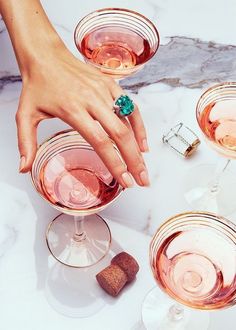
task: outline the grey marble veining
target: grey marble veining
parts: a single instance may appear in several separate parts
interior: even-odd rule
[[[0,15],[0,33],[1,33],[5,30],[5,26],[3,22],[3,20]]]
[[[121,84],[124,88],[137,93],[138,89],[151,84],[160,82],[175,87],[200,88],[212,83],[227,81],[236,81],[236,46],[232,45],[224,45],[211,42],[205,42],[198,39],[175,36],[170,38],[169,44],[161,45],[155,57],[137,74],[123,81]]]
[[[161,45],[155,57],[137,74],[121,82],[122,87],[135,93],[141,88],[156,83],[164,83],[170,86],[175,87],[200,88],[213,83],[236,80],[236,45],[224,45],[211,42],[205,42],[198,39],[175,36],[170,38],[170,42],[165,45]],[[0,90],[7,84],[17,82],[21,80],[20,75],[11,75],[5,74],[0,79]]]
[[[8,84],[17,82],[21,81],[21,76],[17,75],[7,75],[0,78],[0,91]]]

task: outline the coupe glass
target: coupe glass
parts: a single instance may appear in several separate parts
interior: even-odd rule
[[[78,132],[71,130],[58,133],[42,144],[39,148],[33,165],[31,174],[33,183],[38,193],[56,209],[63,213],[58,216],[49,224],[46,235],[46,239],[48,247],[52,255],[59,261],[67,266],[78,267],[87,267],[95,264],[103,258],[109,250],[111,239],[111,234],[108,226],[102,217],[95,213],[104,209],[118,198],[123,189],[113,177],[92,147],[81,136]],[[114,144],[114,148],[120,156],[120,153]]]
[[[223,215],[228,215],[234,212],[236,209],[235,197],[236,193],[236,175],[228,170],[230,159],[236,159],[236,82],[228,82],[216,85],[208,89],[200,98],[196,107],[196,114],[198,123],[209,146],[222,156],[225,156],[219,161],[218,166],[210,165],[201,165],[192,170],[186,181],[186,191],[185,198],[194,209],[208,210]]]
[[[95,11],[89,14],[81,20],[75,28],[74,37],[76,46],[86,62],[101,70],[104,73],[117,79],[122,79],[140,70],[155,54],[159,46],[159,35],[157,29],[149,19],[140,14],[130,10],[118,8],[106,8]]]
[[[142,311],[142,318],[147,330],[176,330],[204,330],[208,328],[209,322],[208,314],[205,310],[217,310],[235,305],[236,301],[236,226],[226,219],[211,213],[195,212],[190,212],[177,215],[169,219],[158,229],[151,242],[150,247],[150,262],[153,274],[159,287],[149,292],[144,301]],[[181,304],[183,304],[189,307],[185,307]]]

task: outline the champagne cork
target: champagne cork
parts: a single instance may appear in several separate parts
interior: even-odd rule
[[[111,263],[113,265],[118,265],[125,273],[127,277],[127,281],[129,282],[133,281],[136,275],[139,270],[139,266],[137,262],[132,256],[125,252],[122,252],[112,258]]]
[[[100,286],[109,294],[114,297],[117,296],[122,289],[126,284],[131,282],[134,280],[139,269],[139,266],[136,260],[132,256],[125,252],[122,252],[117,255],[111,260],[111,264],[95,276]]]

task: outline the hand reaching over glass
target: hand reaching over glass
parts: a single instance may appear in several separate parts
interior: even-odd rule
[[[129,187],[133,185],[132,176],[141,187],[149,185],[148,173],[142,155],[148,149],[145,129],[137,105],[131,116],[120,118],[114,113],[113,106],[116,99],[125,94],[123,90],[117,85],[113,79],[104,75],[98,70],[81,62],[69,52],[51,25],[39,1],[35,0],[25,0],[21,1],[13,0],[6,1],[0,0],[0,10],[9,32],[22,76],[23,86],[16,118],[18,133],[19,148],[21,157],[20,166],[20,172],[28,172],[31,168],[36,152],[37,146],[36,135],[37,127],[42,120],[56,117],[62,120],[78,131],[90,143],[106,165],[109,170],[122,186]],[[118,156],[109,137],[114,141],[118,148],[124,161]]]

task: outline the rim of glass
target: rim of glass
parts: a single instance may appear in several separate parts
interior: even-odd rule
[[[33,174],[34,168],[37,163],[40,152],[51,144],[55,138],[64,138],[70,136],[74,136],[78,135],[84,142],[87,146],[88,146],[93,150],[94,150],[92,146],[80,135],[80,133],[72,129],[68,129],[56,133],[52,135],[40,144],[37,150],[37,152],[30,172],[30,176],[32,184],[38,193],[40,197],[48,203],[55,209],[56,209],[65,214],[68,214],[74,216],[80,216],[78,215],[84,216],[97,213],[98,212],[102,210],[114,202],[121,194],[125,189],[124,187],[119,184],[119,189],[117,194],[112,200],[107,203],[102,205],[103,206],[92,207],[88,209],[84,209],[78,210],[65,207],[65,208],[55,205],[45,197],[35,183],[35,180]],[[112,139],[110,139],[115,149],[119,155],[122,160],[122,157],[117,147]]]
[[[214,230],[224,229],[226,231],[223,233],[228,233],[233,239],[236,245],[236,225],[229,220],[221,216],[214,213],[201,211],[186,212],[180,213],[169,218],[158,228],[153,237],[150,244],[150,249],[152,248],[152,244],[156,242],[159,237],[162,238],[162,234],[163,235],[169,231],[176,229],[184,224],[189,225],[194,224],[199,227],[204,225],[210,228],[214,228]],[[216,226],[210,225],[213,220]]]
[[[196,103],[196,108],[195,112],[197,121],[200,128],[203,133],[206,137],[208,140],[209,138],[205,132],[201,128],[199,120],[200,118],[199,114],[200,114],[199,110],[201,106],[201,102],[209,95],[214,92],[218,90],[224,89],[228,87],[229,88],[231,87],[236,88],[236,81],[231,81],[233,82],[225,82],[216,84],[210,87],[204,91],[198,100],[197,105]],[[235,97],[236,99],[236,94]]]
[[[185,225],[186,227],[190,226],[191,228],[191,223],[195,225],[195,227],[203,228],[204,225],[206,229],[207,228],[212,229],[225,236],[225,238],[233,244],[236,245],[236,225],[229,220],[221,216],[214,213],[201,211],[190,211],[186,212],[180,213],[169,218],[158,228],[150,242],[149,249],[149,261],[154,278],[159,288],[166,294],[179,303],[192,308],[194,307],[183,300],[172,293],[172,291],[167,288],[164,288],[162,283],[159,281],[157,279],[154,272],[155,268],[153,265],[156,259],[157,253],[162,243],[170,234],[179,230]],[[211,306],[205,306],[205,308],[200,308],[199,306],[195,309],[208,310],[215,310],[216,308],[211,308]],[[220,306],[217,310],[226,308],[231,305]],[[231,302],[234,302],[235,297]],[[194,221],[194,217],[196,218]],[[203,219],[196,219],[201,218]]]
[[[80,20],[79,21],[76,26],[74,30],[74,42],[76,47],[79,51],[82,56],[84,57],[81,51],[81,46],[77,45],[76,38],[76,34],[79,27],[83,22],[85,20],[90,16],[92,16],[96,14],[97,13],[101,13],[104,11],[117,11],[125,13],[130,13],[142,18],[142,19],[148,23],[149,23],[155,34],[157,38],[157,41],[156,48],[151,56],[142,63],[135,66],[137,67],[141,66],[148,62],[157,52],[159,48],[160,44],[160,35],[158,30],[151,20],[145,16],[135,11],[128,9],[124,8],[112,7],[107,7],[101,9],[95,10],[89,13]],[[95,67],[104,69],[111,70],[111,68],[103,65],[96,64],[90,60],[86,58],[86,62],[88,62]],[[130,71],[130,69],[121,69],[117,68],[116,70],[115,68],[115,72],[121,72]]]

